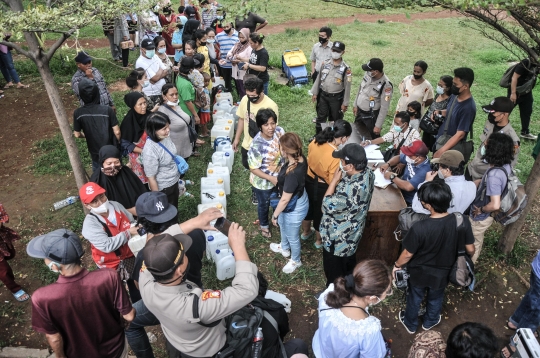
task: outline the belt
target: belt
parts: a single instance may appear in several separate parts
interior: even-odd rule
[[[321,90],[321,94],[322,94],[329,97],[337,97],[342,95],[344,91],[343,91],[336,93],[329,93]]]

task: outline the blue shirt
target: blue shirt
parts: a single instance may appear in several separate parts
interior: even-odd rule
[[[467,133],[470,131],[476,114],[476,105],[472,96],[469,98],[461,102],[457,101],[457,96],[451,95],[448,100],[448,103],[446,108],[447,112],[446,111],[447,116],[445,122],[440,127],[437,135],[438,137],[444,134],[444,129],[446,122],[450,120],[446,134],[451,136],[455,135],[457,131],[463,131]],[[456,101],[455,105],[452,104]]]
[[[238,41],[239,43],[238,33],[235,29],[234,32],[231,36],[228,36],[226,32],[221,32],[216,35],[216,41],[220,47],[220,59],[225,59],[227,62],[223,65],[219,64],[223,68],[232,68],[232,65],[230,61],[226,60],[226,57],[228,53],[234,46]]]
[[[407,204],[411,204],[413,200],[414,196],[417,191],[419,184],[424,182],[426,174],[431,170],[430,163],[428,158],[424,161],[417,165],[413,165],[406,162],[406,157],[404,154],[400,154],[400,162],[406,165],[403,175],[401,179],[409,182],[414,187],[414,191],[409,191],[401,190],[403,197]]]
[[[176,29],[173,33],[172,39],[171,42],[173,44],[182,44],[182,40],[183,30]],[[184,53],[183,54],[183,50],[175,49],[175,54],[174,58],[175,62],[179,62]]]

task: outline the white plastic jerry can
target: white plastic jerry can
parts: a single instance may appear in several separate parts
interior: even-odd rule
[[[207,248],[206,251],[208,260],[216,261],[216,250],[231,250],[228,243],[228,238],[223,234],[217,231],[208,231],[204,234],[206,235]]]
[[[230,105],[233,105],[234,101],[233,98],[232,93],[228,92],[220,92],[216,94],[216,103],[218,103],[224,101],[228,101]]]
[[[222,178],[224,182],[225,186],[225,192],[228,196],[230,193],[230,173],[228,167],[224,166],[226,167],[215,166],[211,164],[213,163],[209,163],[207,170],[207,177],[215,177]]]
[[[223,78],[224,77],[215,77],[215,79],[213,83],[213,87],[216,87],[220,85],[225,86],[225,82]]]
[[[217,166],[226,167],[228,168],[227,161],[224,155],[224,152],[217,152],[217,151],[212,154],[212,162],[211,162],[213,166]]]
[[[219,280],[225,280],[234,277],[235,273],[235,262],[234,253],[230,249],[219,250],[219,249],[215,251],[216,275]]]
[[[201,204],[216,203],[220,203],[223,207],[223,208],[226,213],[226,192],[220,189],[210,189],[212,190],[201,191]]]
[[[222,203],[215,201],[217,202],[211,202],[203,204],[199,204],[197,207],[198,211],[198,214],[200,214],[206,210],[210,208],[215,208],[219,209],[222,213],[225,218],[227,215],[227,213],[225,209],[222,204]],[[212,225],[213,227],[217,219],[210,222],[211,227]]]
[[[214,142],[216,138],[221,136],[226,137],[233,138],[234,136],[234,129],[233,124],[229,125],[222,122],[214,125],[211,130],[211,141]]]

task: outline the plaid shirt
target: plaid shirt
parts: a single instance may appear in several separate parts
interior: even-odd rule
[[[339,182],[333,195],[327,196],[323,200],[322,207],[323,215],[320,227],[320,232],[323,242],[324,249],[329,252],[331,244],[334,244],[334,256],[345,257],[354,255],[365,226],[366,218],[369,208],[374,188],[374,174],[370,169],[366,168],[363,172],[350,176],[344,174],[343,178]]]
[[[108,106],[115,106],[111,96],[106,87],[106,84],[102,75],[97,68],[92,67],[93,76],[99,90],[100,98],[100,104]],[[84,103],[80,97],[79,92],[79,83],[82,79],[86,77],[86,74],[79,69],[78,69],[76,73],[73,75],[71,83],[72,89],[77,96],[80,102],[80,106],[84,106]]]

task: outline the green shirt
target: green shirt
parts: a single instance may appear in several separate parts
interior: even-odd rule
[[[186,102],[194,102],[195,98],[195,90],[193,86],[189,80],[183,76],[179,75],[176,81],[176,86],[178,91],[179,99],[179,104],[182,110],[192,117],[192,113],[186,104]]]

